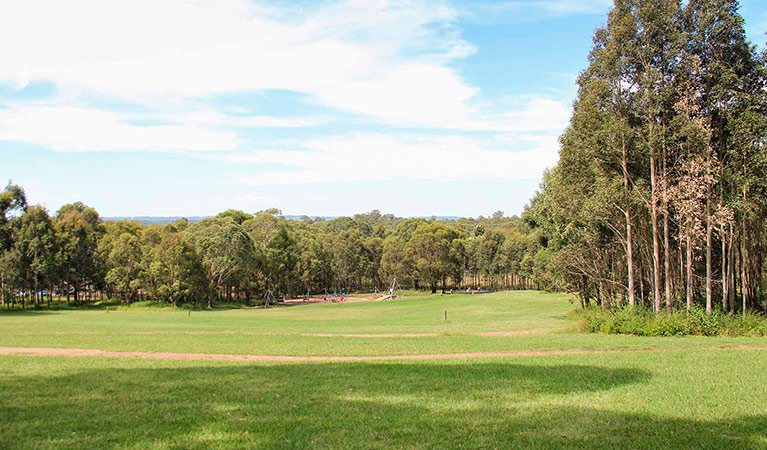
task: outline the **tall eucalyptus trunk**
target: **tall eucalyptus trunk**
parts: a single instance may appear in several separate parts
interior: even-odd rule
[[[631,213],[630,208],[627,204],[624,211],[626,226],[626,243],[627,265],[627,272],[628,284],[627,289],[628,297],[628,301],[631,306],[635,306],[634,267],[632,234]],[[622,164],[624,188],[628,194],[630,188],[628,176],[628,168],[625,136],[622,136]]]
[[[653,246],[653,301],[655,313],[659,313],[661,308],[660,283],[660,253],[658,231],[657,190],[656,163],[654,154],[651,149],[650,161],[651,179],[651,214]]]
[[[712,225],[710,191],[707,192],[706,205],[706,223],[707,221],[706,230],[706,311],[708,315],[712,314],[713,301],[712,284],[712,233],[713,229]]]
[[[692,240],[689,234],[686,237],[686,273],[687,277],[686,286],[686,305],[688,313],[691,310],[693,302],[693,278],[692,259],[693,255],[692,248]]]

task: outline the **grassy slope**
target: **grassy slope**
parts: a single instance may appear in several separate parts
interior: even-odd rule
[[[330,363],[254,364],[223,362],[85,358],[0,357],[0,448],[121,448],[144,449],[230,448],[305,449],[348,448],[734,448],[767,448],[767,370],[767,350],[694,350],[482,359]],[[566,314],[574,308],[565,297],[528,292],[493,295],[413,298],[395,302],[317,305],[281,309],[198,312],[156,311],[73,311],[0,314],[0,345],[235,353],[329,355],[431,353],[454,351],[505,351],[529,348],[689,347],[748,344],[767,345],[765,338],[650,338],[581,334],[563,330],[550,334],[495,337],[470,335],[477,332],[568,328]],[[300,333],[438,333],[428,338],[371,338],[306,337]],[[450,311],[450,323],[441,322],[444,309]],[[286,333],[277,336],[249,335],[244,333]],[[201,331],[226,334],[189,334]],[[129,334],[150,331],[161,334]]]
[[[527,291],[492,294],[443,296],[418,295],[395,301],[336,304],[316,304],[264,310],[249,309],[194,312],[166,310],[74,311],[43,311],[0,313],[0,346],[83,348],[124,351],[155,351],[306,356],[311,355],[345,356],[472,352],[507,352],[532,349],[582,349],[740,345],[767,345],[767,338],[652,338],[594,335],[567,331],[573,324],[565,316],[575,308],[566,296]],[[430,333],[438,336],[367,338],[300,335],[308,333],[351,334],[383,334]],[[478,336],[470,333],[531,330],[555,331],[553,333],[509,336]],[[449,321],[445,324],[443,313],[446,309]]]
[[[767,393],[767,352],[742,350],[708,350],[697,352],[547,356],[461,361],[307,364],[249,364],[117,359],[0,357],[0,448],[130,448],[134,449],[251,448],[283,449],[370,448],[677,448],[767,448],[767,411],[762,401]]]

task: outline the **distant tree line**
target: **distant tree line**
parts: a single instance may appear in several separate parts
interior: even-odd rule
[[[523,218],[541,234],[548,257],[546,263],[546,287],[578,292],[583,303],[612,307],[618,304],[644,304],[657,312],[700,305],[710,314],[715,307],[732,312],[766,308],[767,292],[764,275],[767,244],[767,53],[759,54],[747,40],[736,0],[616,0],[604,27],[596,31],[587,69],[578,78],[579,91],[569,126],[561,138],[560,161],[545,177],[540,190],[528,207]]]
[[[385,290],[396,276],[399,286],[432,290],[455,288],[533,288],[543,276],[540,262],[541,240],[521,219],[498,212],[489,218],[449,220],[413,218],[405,219],[373,212],[329,220],[288,220],[276,209],[250,214],[233,209],[195,223],[179,220],[171,224],[142,225],[134,221],[104,222],[95,210],[81,203],[66,204],[51,216],[43,206],[29,206],[22,187],[10,184],[0,194],[0,300],[3,305],[50,305],[56,296],[68,304],[115,296],[126,303],[142,300],[205,304],[214,301],[260,301],[268,289],[278,296],[293,296],[308,293]]]

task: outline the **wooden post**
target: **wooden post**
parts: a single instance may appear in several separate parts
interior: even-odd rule
[[[444,321],[447,322],[447,312],[445,309],[444,314]]]

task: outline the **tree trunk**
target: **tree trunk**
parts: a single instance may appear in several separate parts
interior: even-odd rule
[[[37,270],[34,270],[34,291],[33,298],[35,306],[38,306],[38,297],[39,293],[38,276]]]
[[[659,313],[661,308],[660,285],[660,254],[658,234],[658,216],[656,196],[657,183],[656,178],[655,157],[651,149],[650,163],[651,175],[651,216],[653,240],[653,301],[655,312]]]
[[[729,308],[728,309],[729,291],[729,284],[728,275],[729,271],[728,262],[727,236],[725,231],[722,235],[721,277],[722,281],[722,307],[723,311],[727,312]]]
[[[693,301],[693,281],[692,258],[692,246],[691,237],[688,235],[686,238],[686,249],[687,255],[686,261],[687,265],[686,270],[687,275],[686,286],[686,295],[687,311],[689,312],[691,309]]]
[[[707,226],[706,227],[706,311],[708,315],[712,315],[712,307],[713,303],[712,294],[712,263],[711,259],[712,241],[712,230],[710,204],[710,193],[707,192],[706,207]]]
[[[731,314],[734,314],[736,309],[736,294],[737,290],[736,275],[736,250],[733,227],[730,223],[729,232],[730,239],[728,256],[729,260],[728,266],[729,290],[729,301]]]
[[[667,170],[667,153],[665,141],[665,130],[663,136],[663,160],[662,165],[663,187],[663,215],[664,237],[664,262],[665,296],[666,310],[670,313],[672,308],[671,293],[671,277],[669,233],[668,207]]]
[[[668,215],[664,208],[663,220],[664,224],[664,262],[665,284],[665,296],[666,310],[670,313],[672,309],[672,300],[671,279],[670,250],[670,245],[668,221]]]
[[[746,277],[747,255],[747,251],[745,242],[746,238],[745,218],[744,217],[742,224],[743,231],[740,239],[741,255],[741,263],[742,303],[742,313],[745,319],[747,309],[747,281]]]
[[[683,247],[684,240],[682,231],[680,226],[679,228],[678,241],[679,273],[679,286],[677,290],[677,298],[681,300],[684,296],[683,292],[685,285],[685,259]]]
[[[632,234],[631,215],[629,206],[627,204],[625,208],[626,234],[627,273],[628,283],[627,289],[628,297],[628,301],[631,306],[635,306],[634,270]],[[622,138],[622,163],[624,188],[628,195],[630,188],[628,176],[627,157],[627,152],[626,148],[625,137]]]

